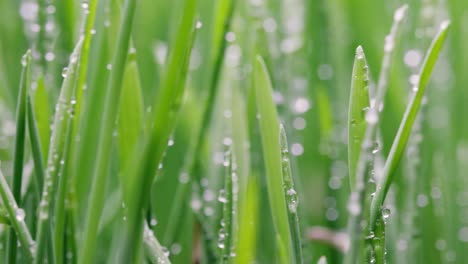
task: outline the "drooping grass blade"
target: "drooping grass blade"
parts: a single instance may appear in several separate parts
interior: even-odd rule
[[[281,159],[282,175],[285,198],[288,209],[288,215],[289,227],[292,239],[293,246],[295,257],[295,263],[303,264],[304,262],[302,250],[301,234],[300,229],[299,218],[297,210],[299,200],[298,199],[296,190],[294,186],[294,182],[291,168],[289,152],[289,148],[287,140],[286,132],[283,125],[280,123],[280,128],[279,135],[280,133]]]
[[[27,105],[26,100],[31,81],[30,79],[31,71],[31,51],[28,50],[22,59],[23,70],[22,71],[16,111],[16,131],[14,151],[12,191],[16,203],[21,206],[21,190],[23,179],[24,146],[25,145],[26,127],[26,111]],[[7,263],[16,263],[17,244],[16,235],[12,230],[8,233],[7,256]]]
[[[394,177],[394,173],[401,158],[411,132],[412,126],[415,120],[431,75],[433,69],[444,44],[448,30],[450,25],[450,21],[444,21],[441,25],[439,31],[428,50],[420,71],[419,80],[416,93],[412,97],[408,105],[393,143],[388,157],[382,172],[382,179],[377,187],[374,199],[372,201],[370,215],[370,226],[371,230],[375,228],[377,219],[381,213],[381,208]]]
[[[288,215],[286,207],[285,195],[282,185],[283,180],[281,173],[281,151],[279,143],[279,125],[277,111],[273,99],[272,93],[273,93],[271,81],[265,64],[262,58],[258,56],[255,63],[253,74],[255,94],[260,125],[261,139],[263,150],[264,160],[269,201],[276,233],[277,246],[282,263],[288,263],[294,260],[294,253],[292,250],[292,244],[288,221]]]

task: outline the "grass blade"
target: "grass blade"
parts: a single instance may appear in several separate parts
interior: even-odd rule
[[[156,237],[154,236],[153,232],[149,227],[147,223],[148,222],[145,222],[144,227],[144,231],[143,235],[144,245],[145,255],[150,259],[151,263],[158,264],[169,264],[171,263],[169,259],[163,249]]]
[[[101,120],[98,138],[100,143],[96,158],[96,166],[93,172],[92,179],[93,179],[86,218],[83,239],[81,245],[81,250],[78,263],[91,263],[96,249],[97,236],[97,232],[103,207],[108,168],[111,153],[112,135],[117,114],[119,99],[121,93],[122,83],[130,42],[131,32],[135,10],[137,0],[127,0],[124,7],[116,45],[115,55],[113,59],[112,68],[105,93],[104,109],[101,115]]]
[[[54,194],[57,187],[57,182],[65,180],[64,177],[59,177],[65,162],[66,153],[65,146],[69,144],[70,138],[67,131],[68,131],[73,114],[73,109],[74,105],[73,98],[76,81],[76,75],[78,68],[78,59],[80,55],[82,40],[77,43],[74,51],[70,57],[70,62],[68,67],[64,70],[63,74],[65,78],[63,82],[59,98],[57,103],[50,145],[50,150],[48,154],[47,165],[43,186],[41,200],[39,208],[39,220],[37,224],[37,248],[35,261],[39,263],[43,263],[47,240],[49,236],[48,231],[50,224],[51,213],[54,200]],[[55,243],[58,247],[63,246]],[[62,221],[56,218],[55,220]]]
[[[37,125],[38,132],[40,137],[40,143],[42,150],[43,157],[47,157],[49,148],[50,138],[50,112],[48,96],[44,82],[44,78],[42,75],[38,77],[36,90],[34,94],[34,104],[33,102],[34,109],[34,113]],[[46,161],[44,158],[44,162]]]
[[[450,25],[450,21],[446,21],[441,24],[440,29],[433,41],[427,53],[422,66],[416,93],[412,97],[403,117],[399,128],[394,140],[388,157],[382,172],[382,180],[377,187],[374,199],[372,200],[370,216],[370,227],[372,231],[375,227],[377,219],[381,213],[381,207],[384,201],[389,188],[393,180],[395,170],[401,158],[411,132],[413,123],[414,123],[433,69],[444,44],[448,30]]]
[[[356,191],[356,171],[361,151],[361,146],[363,143],[364,137],[368,123],[366,120],[366,116],[365,111],[368,110],[369,104],[369,96],[368,85],[369,77],[367,69],[367,64],[363,49],[360,45],[356,51],[353,69],[349,103],[348,122],[348,162],[350,186],[351,191]]]
[[[19,208],[9,187],[3,174],[0,169],[0,194],[3,204],[8,212],[9,218],[11,225],[15,231],[20,243],[26,250],[28,257],[31,258],[33,257],[33,253],[35,249],[35,244],[34,240],[33,240],[24,220],[25,216],[25,213],[23,209]],[[16,262],[11,263],[17,263]]]
[[[297,210],[299,199],[298,201],[297,193],[294,186],[294,182],[291,168],[289,152],[287,139],[286,132],[283,125],[280,123],[280,133],[281,159],[282,171],[283,187],[285,195],[285,198],[288,209],[288,215],[289,227],[291,234],[296,263],[304,263],[302,251],[301,233],[300,230],[299,218]]]
[[[27,106],[26,101],[27,93],[30,86],[31,62],[31,51],[28,50],[22,59],[23,68],[21,77],[20,86],[17,103],[16,116],[16,131],[14,152],[13,171],[12,193],[15,200],[18,205],[21,205],[21,191],[23,176],[24,148],[25,143],[26,117],[26,110]],[[7,253],[7,263],[12,263],[16,262],[16,255],[17,249],[16,234],[10,231],[8,236]]]
[[[285,196],[282,185],[283,180],[281,173],[281,151],[279,143],[279,127],[277,111],[272,96],[273,91],[272,86],[266,66],[262,58],[258,55],[255,62],[254,77],[254,88],[256,92],[257,112],[258,110],[261,134],[261,138],[263,149],[268,195],[274,223],[281,262],[286,263],[293,261],[294,257],[291,246],[292,246],[291,237],[288,222],[288,214],[286,208]]]

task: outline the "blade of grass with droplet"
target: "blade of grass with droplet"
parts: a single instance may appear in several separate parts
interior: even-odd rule
[[[103,112],[98,114],[102,116],[98,129],[99,132],[98,137],[100,144],[98,148],[96,159],[96,164],[92,176],[92,184],[88,204],[88,210],[87,210],[80,255],[77,262],[85,264],[92,262],[96,250],[97,236],[97,232],[103,207],[108,168],[111,154],[114,125],[117,117],[118,105],[121,92],[123,76],[125,69],[126,61],[130,44],[131,33],[136,4],[137,0],[127,0],[122,11],[122,18],[117,39],[116,47],[112,65],[112,69],[106,86]]]
[[[363,158],[365,153],[361,153],[368,149],[362,148],[368,124],[365,116],[369,106],[369,100],[368,81],[369,77],[368,68],[364,52],[360,45],[356,50],[352,76],[350,98],[349,105],[348,128],[348,161],[351,195],[349,203],[349,208],[355,208],[350,210],[350,216],[348,222],[348,230],[351,242],[349,251],[345,258],[346,263],[356,263],[361,245],[361,237],[360,222],[362,217],[363,201],[365,185],[365,178],[363,174],[358,172],[359,163]]]
[[[168,64],[165,78],[160,92],[153,108],[154,113],[151,119],[152,123],[150,132],[142,149],[137,146],[137,152],[132,153],[139,153],[134,156],[125,173],[127,184],[125,184],[123,194],[128,206],[128,225],[129,229],[122,253],[124,254],[122,261],[130,262],[135,260],[138,246],[142,229],[142,210],[146,210],[148,203],[147,197],[150,193],[156,170],[166,149],[169,138],[175,127],[180,108],[182,104],[190,56],[196,33],[196,25],[195,18],[197,1],[191,0],[187,0],[184,5],[184,10],[178,33],[176,36],[174,49],[171,50],[168,57]]]
[[[418,89],[411,99],[408,105],[393,143],[382,173],[382,179],[377,187],[374,199],[372,201],[370,215],[370,226],[371,230],[375,228],[377,218],[381,213],[381,207],[384,201],[389,188],[393,180],[394,173],[401,158],[412,130],[412,126],[415,120],[431,75],[436,62],[444,44],[448,30],[450,26],[450,21],[444,21],[441,25],[439,31],[427,52],[421,68]]]
[[[13,196],[18,205],[21,205],[21,190],[23,178],[24,149],[26,132],[26,110],[27,106],[26,101],[27,93],[29,89],[31,80],[30,81],[31,69],[31,51],[28,50],[22,59],[23,71],[22,69],[16,112],[16,121],[15,144],[14,149],[13,172],[12,190]],[[16,235],[13,231],[10,231],[8,235],[7,253],[6,256],[7,263],[15,263],[16,261],[17,246]]]
[[[54,203],[54,196],[57,184],[64,176],[59,177],[61,171],[64,164],[65,149],[65,145],[69,143],[70,138],[67,132],[73,115],[73,105],[72,100],[76,83],[77,71],[79,66],[78,61],[80,54],[82,43],[81,38],[70,57],[70,62],[67,68],[63,73],[65,77],[63,81],[59,98],[56,107],[52,133],[50,141],[50,148],[47,160],[47,164],[39,208],[39,220],[37,224],[37,229],[36,240],[38,244],[37,247],[35,261],[37,263],[41,263],[45,260],[44,256],[46,248],[51,245],[47,245],[51,234],[48,234],[51,221],[51,214]]]
[[[301,233],[300,231],[299,218],[297,210],[299,199],[298,201],[297,193],[294,186],[294,182],[291,167],[290,160],[288,143],[286,133],[284,126],[280,123],[280,129],[279,133],[280,137],[279,141],[281,149],[281,156],[282,178],[284,192],[285,196],[285,200],[288,208],[288,215],[289,229],[291,234],[294,252],[295,254],[295,263],[304,263],[302,251]]]
[[[257,108],[260,120],[261,141],[262,143],[269,201],[276,233],[277,240],[280,257],[282,263],[287,263],[293,261],[295,257],[291,247],[292,245],[290,232],[288,222],[288,216],[286,206],[285,196],[282,185],[283,180],[281,173],[281,151],[279,143],[279,125],[277,111],[273,99],[272,93],[273,93],[271,81],[265,63],[261,57],[257,56],[255,64],[253,77]]]
[[[164,264],[169,264],[171,263],[169,259],[166,255],[162,247],[157,239],[154,235],[152,230],[149,227],[147,222],[145,220],[143,234],[144,246],[145,254],[151,262],[151,263]]]
[[[38,131],[40,138],[40,143],[42,150],[43,157],[47,157],[49,148],[50,138],[50,114],[49,101],[47,92],[44,81],[44,77],[42,75],[38,77],[37,83],[37,87],[34,94],[34,104],[33,102],[34,109],[34,113],[36,121]],[[44,163],[47,160],[43,159]]]
[[[19,218],[18,213],[24,214],[24,211],[20,212],[18,211],[23,209],[19,208],[4,176],[0,169],[0,194],[3,204],[8,212],[9,218],[11,225],[15,231],[19,241],[27,254],[29,258],[33,258],[33,253],[35,249],[35,244],[34,240],[33,240],[24,220],[24,215]],[[16,262],[10,262],[15,264]]]
[[[366,58],[365,58],[363,50],[360,45],[357,49],[353,67],[351,87],[349,103],[348,122],[348,163],[350,187],[351,191],[356,191],[356,170],[359,159],[365,132],[368,124],[365,117],[366,111],[369,106],[368,75]]]

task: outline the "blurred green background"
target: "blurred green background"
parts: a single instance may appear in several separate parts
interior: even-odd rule
[[[468,0],[420,0],[398,1],[346,0],[238,0],[231,30],[226,36],[228,43],[214,111],[197,172],[200,177],[202,189],[189,196],[177,229],[177,239],[168,245],[163,238],[177,185],[184,176],[188,149],[197,136],[193,133],[200,125],[201,112],[208,95],[208,78],[213,65],[211,58],[215,46],[212,40],[218,0],[199,0],[199,19],[201,26],[190,61],[190,76],[185,104],[173,138],[174,144],[168,150],[158,179],[154,184],[151,202],[155,218],[153,224],[156,235],[169,250],[174,263],[187,263],[197,247],[200,227],[191,211],[200,211],[204,221],[215,227],[220,208],[216,198],[221,185],[223,152],[232,138],[250,135],[251,155],[237,158],[252,166],[245,166],[244,176],[259,178],[257,243],[254,247],[257,263],[276,263],[273,232],[262,165],[254,128],[245,113],[249,104],[253,53],[258,52],[265,57],[272,77],[278,111],[287,131],[293,160],[293,172],[300,197],[299,209],[305,245],[306,263],[314,263],[324,254],[330,263],[340,263],[343,254],[330,241],[335,235],[342,243],[348,215],[346,208],[349,194],[347,159],[347,114],[352,65],[355,49],[359,44],[364,48],[373,82],[377,82],[384,50],[385,36],[389,33],[395,9],[404,4],[409,4],[408,15],[396,43],[381,125],[383,144],[378,150],[386,157],[399,125],[423,57],[442,20],[451,19],[452,25],[447,44],[433,74],[423,107],[386,203],[391,212],[387,228],[388,263],[464,263],[468,258],[468,122],[465,116],[468,112],[468,49]],[[61,72],[79,36],[84,12],[81,0],[0,0],[0,157],[2,169],[7,177],[11,177],[11,162],[15,124],[14,117],[21,67],[21,57],[28,48],[32,48],[34,62],[37,66],[32,79],[44,76],[52,115],[62,79]],[[167,52],[171,47],[184,4],[183,0],[139,0],[132,34],[145,106],[151,105],[159,88]],[[108,36],[114,29],[113,16],[119,13],[117,0],[100,0],[92,45],[86,96],[103,87],[94,87],[111,58],[113,43]],[[79,165],[84,175],[77,190],[78,199],[86,200],[89,183],[85,173],[94,161],[90,158]],[[99,237],[102,242],[112,242],[112,225],[108,225]],[[108,184],[109,198],[118,184],[116,178]],[[33,163],[28,156],[25,170],[26,176],[31,174]],[[98,38],[108,38],[103,48],[95,45]],[[39,3],[47,6],[45,14],[38,14]],[[92,116],[96,109],[88,105],[86,115]],[[42,16],[45,28],[37,28]],[[329,234],[323,228],[336,232]],[[102,251],[103,257],[111,251]]]

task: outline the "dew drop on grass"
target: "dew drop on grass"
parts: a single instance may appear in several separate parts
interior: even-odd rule
[[[371,149],[372,154],[374,154],[378,153],[378,152],[380,149],[379,143],[378,142],[374,142],[372,147],[372,151]]]
[[[203,24],[201,21],[197,21],[196,24],[196,28],[198,29],[202,28]]]
[[[181,184],[185,184],[188,183],[189,179],[189,176],[187,172],[184,172],[180,173],[180,174],[178,179]]]
[[[301,117],[298,117],[293,120],[293,127],[297,130],[304,130],[306,126],[306,121],[305,119]]]
[[[161,249],[162,250],[164,255],[167,257],[171,256],[170,255],[170,252],[167,248],[163,246]]]
[[[177,255],[181,253],[182,248],[180,244],[176,243],[175,243],[171,245],[171,252],[173,255]]]
[[[111,65],[110,63],[106,65],[106,69],[110,71],[112,68],[112,63]]]
[[[388,219],[390,217],[391,211],[389,208],[383,208],[382,211],[382,216],[384,219]]]
[[[393,36],[389,35],[388,34],[385,38],[385,42],[384,47],[385,52],[391,52],[394,48],[394,40]]]
[[[298,114],[302,114],[306,112],[310,109],[311,105],[310,101],[307,99],[303,97],[298,97],[293,103],[292,108],[294,112]]]
[[[153,227],[157,225],[157,221],[156,218],[152,218],[150,221],[150,226]]]
[[[227,201],[226,193],[224,189],[221,189],[219,192],[218,201],[222,203],[226,203]]]
[[[291,154],[295,156],[299,156],[303,154],[304,152],[304,148],[302,144],[298,143],[295,143],[291,145]]]
[[[15,213],[15,218],[19,221],[24,221],[25,217],[25,211],[22,209],[20,208],[16,210]]]
[[[366,113],[365,118],[368,123],[374,125],[372,124],[376,124],[378,121],[378,116],[377,112],[375,108],[370,108]]]
[[[68,68],[66,67],[64,67],[62,71],[62,77],[65,78],[66,78],[68,72]]]

